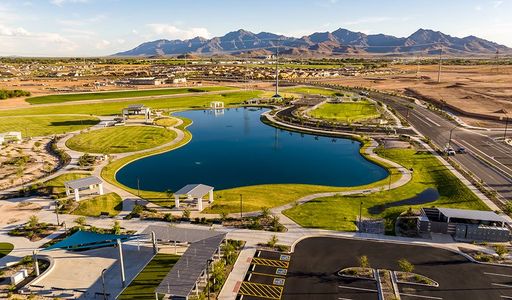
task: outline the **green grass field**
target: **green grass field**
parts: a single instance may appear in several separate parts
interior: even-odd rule
[[[178,119],[171,117],[161,117],[163,118],[159,118],[154,121],[154,124],[159,126],[170,127],[174,126],[178,123]]]
[[[123,300],[136,299],[155,299],[155,290],[156,288],[178,260],[179,260],[180,256],[169,254],[160,253],[155,256],[122,293],[117,299]]]
[[[0,258],[1,258],[7,255],[13,250],[14,246],[13,244],[2,242],[0,242]]]
[[[58,103],[74,101],[89,100],[112,99],[139,97],[161,96],[166,95],[171,95],[191,93],[209,92],[216,91],[221,91],[233,89],[234,88],[219,86],[213,87],[187,88],[173,88],[161,89],[139,90],[121,91],[105,92],[98,92],[74,94],[63,94],[43,96],[33,97],[26,99],[27,102],[33,105],[41,104]]]
[[[234,92],[217,94],[188,96],[169,98],[164,98],[145,100],[138,100],[118,102],[97,103],[91,104],[63,105],[58,105],[44,106],[6,110],[0,110],[0,116],[42,115],[63,114],[85,114],[102,116],[109,115],[117,115],[121,113],[122,109],[132,104],[143,104],[153,109],[167,109],[172,110],[196,108],[208,108],[211,101],[223,101],[226,106],[240,104],[244,101],[253,98],[258,97],[263,93],[260,91],[242,91],[240,92]]]
[[[118,126],[95,130],[80,134],[73,137],[66,142],[66,146],[74,150],[87,153],[101,153],[105,154],[130,152],[148,149],[170,142],[176,137],[176,133],[161,127],[147,126]]]
[[[0,132],[15,131],[21,132],[23,136],[35,137],[38,136],[46,136],[54,134],[60,134],[73,131],[80,130],[90,127],[98,123],[99,119],[93,117],[81,116],[17,116],[15,117],[4,117],[0,118]]]
[[[66,173],[56,177],[45,182],[44,183],[44,188],[48,189],[51,195],[55,195],[60,198],[65,196],[65,192],[64,183],[67,181],[83,178],[90,176],[90,174],[84,173]]]
[[[345,102],[336,104],[330,103],[325,103],[320,106],[316,109],[309,112],[309,115],[314,118],[345,123],[359,122],[361,121],[373,119],[380,117],[380,114],[374,104],[367,101],[360,101],[356,102]]]
[[[122,212],[122,199],[118,194],[114,193],[110,193],[101,195],[94,197],[90,199],[81,200],[78,207],[71,214],[78,215],[94,217],[97,217],[101,215],[101,213],[106,212],[111,217],[118,215],[121,210]]]
[[[339,92],[328,89],[319,88],[313,87],[294,87],[290,88],[283,88],[282,91],[289,93],[310,94],[328,96],[335,96],[340,93],[343,94],[343,92]]]
[[[333,197],[319,198],[288,210],[283,213],[302,226],[307,227],[337,230],[352,231],[356,229],[354,222],[358,216],[360,203],[363,202],[362,217],[381,218],[387,219],[387,228],[389,229],[394,219],[402,212],[408,209],[411,205],[404,205],[385,208],[382,213],[372,215],[368,212],[369,208],[391,203],[413,197],[428,188],[436,188],[439,192],[440,198],[434,202],[421,205],[411,206],[415,208],[425,206],[436,206],[465,209],[488,210],[487,206],[443,165],[433,155],[426,153],[417,153],[412,149],[381,149],[378,154],[399,163],[408,168],[414,168],[413,178],[408,184],[390,191],[383,191],[365,196],[361,195],[343,197],[339,196]]]

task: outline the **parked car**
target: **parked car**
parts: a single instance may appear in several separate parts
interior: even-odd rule
[[[458,148],[457,152],[461,154],[463,154],[467,153],[466,149],[463,147],[459,147],[461,148]]]

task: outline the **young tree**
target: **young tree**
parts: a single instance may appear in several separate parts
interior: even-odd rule
[[[120,222],[117,220],[115,220],[113,225],[112,230],[113,234],[119,235],[121,233],[121,229]]]
[[[502,258],[509,253],[509,252],[508,248],[505,245],[499,244],[494,247],[495,249],[496,254],[501,258]]]
[[[262,207],[261,212],[261,217],[265,219],[269,217],[270,215],[270,209],[267,207]]]
[[[406,259],[405,258],[401,258],[403,259],[398,260],[398,264],[401,270],[406,273],[412,273],[414,270],[414,265]]]
[[[191,212],[189,211],[191,210],[185,209],[182,214],[182,218],[187,220],[190,219]]]
[[[370,265],[368,257],[365,255],[361,256],[360,256],[358,260],[359,260],[359,264],[361,268],[370,268]]]
[[[213,264],[212,272],[211,277],[213,280],[213,291],[218,291],[223,285],[225,281],[226,277],[225,270],[225,265],[226,267],[224,260],[219,260]]]
[[[221,211],[220,214],[220,218],[223,223],[227,218],[228,214],[229,213],[224,212],[226,211]]]
[[[74,221],[75,223],[81,227],[83,227],[87,225],[86,220],[87,219],[83,216],[81,216],[77,218]]]
[[[273,248],[277,243],[278,241],[278,237],[277,239],[276,235],[273,235],[267,243],[268,246]]]
[[[38,226],[39,221],[38,217],[35,215],[33,215],[29,217],[28,225],[30,228],[34,228]]]

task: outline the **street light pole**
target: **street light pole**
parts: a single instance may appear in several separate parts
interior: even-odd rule
[[[242,223],[243,220],[243,197],[241,193],[240,195],[240,217]]]
[[[59,215],[58,209],[59,211],[58,201],[55,201],[55,210],[57,221],[57,226],[61,225],[60,224]]]
[[[106,300],[107,300],[106,290],[105,283],[105,273],[107,270],[108,269],[103,269],[101,273],[102,284],[103,292],[103,299]]]
[[[360,204],[359,215],[359,221],[358,228],[359,232],[361,232],[361,228],[362,214],[362,207],[363,203],[361,200]]]
[[[506,117],[505,129],[504,134],[504,139],[506,139],[508,126],[509,118],[507,115]]]
[[[449,148],[451,145],[452,136],[453,130],[454,130],[458,127],[453,127],[450,131],[448,145]]]
[[[210,300],[210,291],[209,274],[209,265],[212,260],[211,259],[207,259],[206,267],[207,283],[207,288],[208,300]]]

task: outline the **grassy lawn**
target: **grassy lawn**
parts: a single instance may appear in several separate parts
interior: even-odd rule
[[[110,217],[116,216],[122,209],[122,199],[118,194],[114,193],[110,193],[98,196],[93,198],[80,201],[78,207],[71,214],[78,215],[94,217],[98,217],[103,212],[108,212]]]
[[[359,101],[357,102],[345,102],[336,104],[330,103],[325,103],[320,106],[316,109],[309,112],[309,115],[314,118],[345,123],[349,123],[373,119],[380,117],[380,114],[374,104],[367,101]]]
[[[13,250],[14,246],[13,244],[2,242],[0,242],[0,258],[1,258],[7,255]]]
[[[60,134],[72,131],[81,130],[92,126],[98,123],[99,119],[93,117],[81,116],[17,116],[15,117],[10,117],[0,118],[0,132],[15,131],[21,132],[23,136],[35,137],[36,136],[45,136],[55,134]]]
[[[189,95],[181,97],[169,98],[149,99],[145,100],[141,99],[131,101],[98,103],[90,104],[64,105],[55,105],[6,110],[0,111],[0,116],[40,115],[45,114],[82,114],[99,115],[103,116],[108,115],[120,114],[122,109],[132,104],[143,104],[153,109],[167,109],[172,110],[192,108],[208,108],[211,101],[223,101],[226,106],[240,104],[246,100],[260,96],[263,92],[259,91],[241,91],[235,92],[206,95]]]
[[[44,183],[44,188],[48,189],[50,195],[56,195],[60,198],[65,196],[65,192],[64,183],[67,181],[83,178],[90,176],[90,174],[82,173],[66,173],[56,177],[45,182]]]
[[[63,94],[43,96],[33,97],[26,99],[27,102],[31,104],[38,104],[59,103],[73,101],[108,99],[114,99],[136,97],[144,97],[193,93],[194,93],[229,90],[234,88],[219,86],[212,87],[188,88],[176,88],[158,89],[138,90],[122,91],[100,92],[73,94]]]
[[[399,188],[388,191],[384,191],[364,196],[363,195],[342,197],[342,196],[319,198],[283,212],[302,226],[306,227],[330,229],[335,230],[352,231],[356,229],[354,223],[359,213],[359,206],[362,201],[362,216],[375,219],[380,218],[387,219],[387,229],[392,228],[392,221],[402,212],[410,207],[417,208],[424,206],[433,206],[465,209],[488,210],[487,206],[476,197],[472,192],[432,155],[427,153],[418,153],[413,149],[379,149],[379,155],[399,163],[408,168],[414,168],[413,178],[409,183]],[[436,188],[441,196],[436,201],[421,205],[404,205],[385,208],[381,213],[375,214],[369,213],[368,208],[384,205],[413,197],[429,188]]]
[[[183,122],[178,128],[184,131],[184,139],[176,144],[162,148],[132,155],[114,161],[104,167],[101,174],[102,178],[112,184],[116,185],[133,194],[138,195],[139,191],[130,188],[119,183],[115,178],[116,171],[133,160],[143,157],[165,152],[178,148],[188,143],[191,139],[191,135],[189,131],[185,130],[192,122],[188,119],[180,117]],[[163,206],[169,206],[174,204],[174,200],[171,201],[164,192],[149,191],[141,190],[139,196],[158,205]]]
[[[167,127],[171,127],[177,124],[178,123],[178,119],[171,117],[163,117],[155,120],[154,123],[155,125]]]
[[[117,127],[112,127],[91,131],[77,135],[68,140],[66,144],[69,148],[78,151],[89,153],[105,153],[103,154],[130,152],[153,148],[171,141],[176,137],[176,133],[172,131],[163,128],[151,126],[119,126]]]
[[[155,299],[155,290],[156,288],[178,260],[180,256],[170,254],[158,253],[137,276],[117,299]]]
[[[290,93],[309,94],[321,95],[326,96],[335,96],[343,92],[334,91],[329,89],[318,88],[314,87],[293,87],[291,88],[283,88],[282,91]]]

